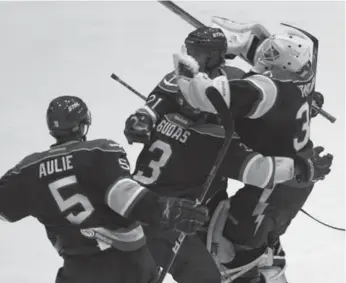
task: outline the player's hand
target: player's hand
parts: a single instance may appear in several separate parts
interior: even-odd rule
[[[323,180],[331,171],[330,167],[331,168],[333,160],[333,155],[329,153],[325,154],[326,155],[321,156],[321,154],[324,150],[323,146],[318,146],[313,149],[313,154],[311,158],[314,167],[314,171],[313,182],[315,182],[319,180]]]
[[[295,161],[298,164],[300,173],[296,176],[297,180],[304,183],[309,182],[315,182],[319,180],[322,180],[330,173],[333,160],[333,155],[328,153],[329,154],[322,155],[320,154],[324,151],[324,147],[318,146],[317,147],[300,152],[299,152]]]
[[[188,200],[176,198],[163,198],[160,200],[162,209],[161,224],[162,229],[169,229],[174,230],[178,232],[182,232],[189,235],[194,234],[203,227],[203,225],[209,220],[207,208],[201,206],[197,207],[194,202]]]
[[[313,105],[319,108],[322,108],[324,103],[324,97],[322,93],[316,91],[311,95],[313,96],[312,101],[312,105]],[[314,117],[318,115],[318,112],[312,108],[311,109],[311,117]]]
[[[149,142],[150,138],[150,133],[154,126],[154,123],[152,117],[148,113],[144,111],[139,111],[141,112],[137,112],[134,114],[130,115],[128,119],[126,120],[124,133],[127,140],[129,144],[136,143],[141,143],[145,144]]]

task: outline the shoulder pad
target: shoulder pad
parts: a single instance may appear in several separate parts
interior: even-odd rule
[[[179,90],[179,88],[177,84],[176,76],[174,71],[172,71],[164,76],[164,77],[160,82],[158,85],[159,88],[166,92],[171,93],[177,93]]]
[[[239,68],[231,66],[226,65],[221,68],[221,69],[225,74],[228,79],[228,80],[241,79],[243,78],[246,73],[247,72],[245,72]]]
[[[33,153],[25,157],[13,168],[12,173],[19,174],[22,169],[30,166],[34,164],[40,160],[45,158],[46,156],[46,152],[41,152],[43,153]]]

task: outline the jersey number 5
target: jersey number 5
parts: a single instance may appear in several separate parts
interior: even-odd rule
[[[61,196],[60,190],[68,187],[72,189],[75,186],[79,186],[77,181],[76,176],[72,175],[67,177],[57,180],[53,182],[48,185],[53,197],[55,200],[61,212],[64,212],[69,209],[76,205],[80,205],[83,207],[83,211],[74,214],[72,212],[67,215],[66,218],[68,221],[74,224],[80,224],[90,216],[94,210],[94,208],[87,197],[83,195],[78,193],[71,196],[65,199]]]
[[[309,104],[306,102],[301,106],[297,112],[296,119],[302,123],[302,124],[301,128],[297,134],[297,135],[293,140],[294,147],[296,151],[298,151],[302,149],[307,143],[310,137],[310,113]]]
[[[149,176],[144,176],[144,172],[143,171],[139,171],[132,177],[136,180],[141,183],[146,185],[154,183],[159,177],[161,172],[161,168],[165,166],[172,154],[172,150],[170,145],[160,140],[157,140],[150,146],[149,151],[153,152],[158,149],[162,152],[158,160],[156,161],[152,160],[148,165],[148,166],[152,171],[151,175]]]

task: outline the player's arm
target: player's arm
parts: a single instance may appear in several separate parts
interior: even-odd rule
[[[234,116],[235,117],[243,117],[252,119],[256,119],[261,117],[267,113],[274,108],[277,100],[278,94],[278,89],[279,85],[269,77],[262,75],[253,73],[249,75],[244,79],[236,80],[229,81],[230,97],[230,109]]]
[[[297,155],[294,159],[286,157],[265,156],[252,150],[242,143],[238,136],[235,135],[222,165],[221,170],[223,175],[250,185],[263,188],[269,187],[274,183],[280,183],[288,181],[295,186],[304,186],[308,183],[323,179],[329,174],[333,159],[333,155],[329,154],[322,156],[323,147],[317,147],[313,149],[308,149]]]
[[[193,233],[201,227],[207,219],[207,210],[201,207],[196,208],[193,202],[181,199],[161,197],[142,186],[132,179],[130,172],[130,166],[124,150],[114,142],[108,141],[111,146],[107,146],[108,150],[102,153],[102,163],[103,165],[102,174],[103,181],[107,188],[105,195],[105,202],[112,210],[123,217],[140,221],[147,224],[167,229],[171,229],[187,233]]]
[[[27,182],[23,181],[24,175],[23,171],[19,171],[20,166],[16,166],[8,171],[5,175],[1,177],[0,182],[0,219],[11,222],[15,222],[20,220],[30,215],[31,214],[32,200],[34,197],[34,193],[31,186]]]
[[[165,76],[149,95],[144,106],[138,109],[134,114],[130,115],[126,121],[124,133],[130,145],[134,142],[143,143],[147,143],[150,138],[150,132],[155,127],[157,122],[164,114],[177,110],[178,106],[177,101],[177,94],[179,90],[174,73],[173,71]]]
[[[235,134],[232,141],[221,168],[223,175],[250,185],[258,187],[265,188],[274,183],[280,183],[294,178],[295,169],[294,160],[290,158],[282,157],[263,156],[261,153],[255,152],[242,143],[239,137]]]
[[[177,70],[179,83],[185,86],[181,91],[185,99],[193,108],[212,113],[216,113],[217,111],[209,100],[206,94],[206,90],[210,87],[217,89],[232,113],[234,117],[245,117],[253,119],[259,118],[264,115],[274,107],[278,94],[278,88],[277,83],[270,78],[259,74],[249,74],[246,78],[242,79],[230,80],[224,75],[214,78],[210,78],[207,74],[199,72],[195,61],[190,56],[182,54],[176,54],[177,65],[182,66]],[[186,77],[185,73],[178,73],[182,69],[187,69],[191,71],[190,77]]]

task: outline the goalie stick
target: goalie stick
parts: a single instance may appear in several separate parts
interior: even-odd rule
[[[202,22],[199,21],[180,7],[177,5],[172,1],[162,1],[158,0],[158,2],[187,22],[193,26],[193,27],[198,28],[205,26]],[[312,104],[312,108],[332,123],[336,121],[335,117],[324,110]],[[318,50],[318,42],[317,38],[316,38],[307,32],[298,28],[291,26],[287,24],[281,24],[283,25],[294,28],[302,32],[310,38],[314,43],[317,42],[317,52]],[[232,59],[236,57],[235,55],[228,55],[226,59]]]
[[[316,78],[317,69],[318,53],[319,46],[319,42],[317,38],[311,34],[304,30],[294,26],[288,24],[282,23],[281,24],[281,25],[295,29],[299,31],[309,38],[313,43],[313,57],[315,61],[314,63],[313,61],[313,71]],[[336,118],[321,108],[312,105],[312,108],[315,110],[332,123],[336,122]],[[312,92],[313,93],[315,89],[315,84],[314,84]]]

